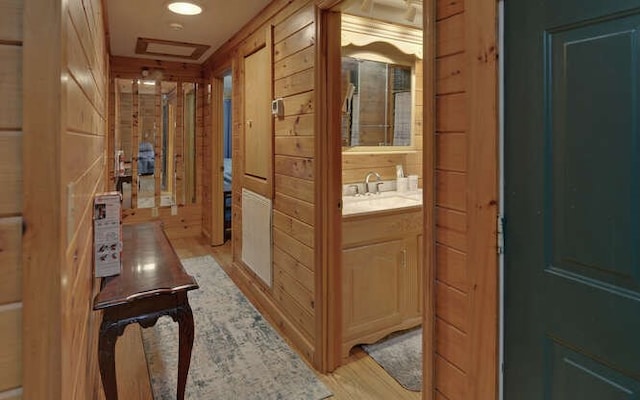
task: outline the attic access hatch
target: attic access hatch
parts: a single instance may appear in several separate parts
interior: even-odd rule
[[[136,54],[156,56],[165,56],[193,60],[197,60],[211,47],[208,45],[173,41],[138,37],[136,44]]]

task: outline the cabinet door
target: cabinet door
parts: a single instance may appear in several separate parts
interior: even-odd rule
[[[403,320],[402,308],[405,302],[402,287],[405,283],[403,268],[403,263],[405,259],[405,240],[393,240],[380,243],[370,244],[343,250],[343,294],[344,298],[343,307],[344,339],[348,340],[365,336],[398,324]]]
[[[404,285],[402,290],[404,297],[404,304],[402,308],[404,321],[406,323],[411,319],[416,319],[416,323],[420,323],[422,316],[422,294],[423,280],[422,273],[423,269],[422,256],[422,235],[409,236],[405,240],[405,249],[403,255],[403,283]]]

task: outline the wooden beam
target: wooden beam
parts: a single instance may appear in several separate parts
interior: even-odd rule
[[[466,2],[464,15],[466,54],[468,70],[467,79],[467,126],[468,140],[467,211],[468,259],[472,264],[468,269],[470,283],[469,300],[469,347],[471,351],[467,379],[468,383],[467,394],[469,399],[496,399],[498,390],[498,267],[496,233],[496,222],[498,207],[498,157],[497,30],[497,2],[490,0]]]
[[[436,127],[435,116],[435,71],[436,43],[436,27],[435,16],[437,0],[425,0],[423,7],[423,52],[424,56],[423,71],[423,155],[422,159],[423,191],[423,241],[422,245],[423,257],[423,384],[423,400],[434,400],[436,391],[435,370],[436,339],[435,320],[436,315],[435,298],[436,259],[435,254],[436,227],[435,222],[435,190],[428,190],[435,187],[435,176],[436,155],[435,146],[435,131]]]
[[[63,230],[60,216],[62,193],[60,167],[62,126],[66,123],[66,116],[62,111],[66,102],[61,89],[64,40],[60,32],[65,32],[62,16],[67,14],[61,1],[38,0],[25,2],[23,23],[25,27],[23,47],[23,149],[23,211],[25,228],[22,251],[23,279],[23,349],[22,353],[23,369],[23,395],[24,399],[44,399],[59,400],[61,396],[62,381],[61,348],[61,281],[60,270],[64,257],[62,244]]]
[[[323,249],[316,252],[316,301],[322,306],[317,314],[319,346],[318,351],[322,352],[321,362],[319,366],[321,371],[332,371],[341,364],[342,332],[342,267],[342,217],[338,206],[342,197],[341,106],[341,89],[339,84],[317,86],[315,103],[317,104],[316,132],[330,132],[326,135],[316,134],[315,157],[315,172],[317,188],[314,201],[316,205],[325,205],[316,207],[316,249]],[[341,82],[341,52],[340,33],[341,19],[340,13],[326,11],[319,16],[316,37],[321,38],[316,51],[316,82]]]

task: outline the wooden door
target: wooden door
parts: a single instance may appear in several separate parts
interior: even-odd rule
[[[640,134],[639,102],[640,96],[640,1],[555,0],[506,2],[505,194],[506,219],[505,290],[505,399],[534,399],[639,399],[640,394]]]
[[[271,114],[271,59],[269,47],[265,46],[244,58],[244,114],[245,118],[244,157],[244,174],[249,188],[267,197],[271,198],[271,191],[264,188],[271,184],[273,141],[273,120]]]

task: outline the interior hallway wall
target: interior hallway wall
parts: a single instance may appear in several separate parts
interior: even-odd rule
[[[101,0],[71,0],[61,1],[40,0],[25,2],[24,19],[23,95],[24,137],[24,241],[22,246],[24,302],[23,329],[23,375],[24,397],[30,399],[98,399],[101,388],[97,365],[97,340],[101,314],[92,310],[93,297],[99,288],[99,280],[93,278],[92,251],[93,195],[106,189],[107,78],[108,68],[102,5]]]
[[[252,294],[262,310],[266,312],[304,356],[316,366],[320,365],[321,354],[317,351],[320,339],[317,287],[320,278],[315,254],[316,230],[315,190],[317,133],[315,129],[316,95],[315,71],[317,18],[314,2],[310,0],[298,0],[288,1],[276,0],[242,29],[207,61],[205,68],[210,71],[217,71],[233,59],[233,163],[234,167],[233,196],[233,248],[237,282]],[[242,98],[244,77],[240,68],[243,61],[242,47],[251,45],[253,35],[271,28],[273,35],[273,98],[284,98],[284,118],[275,120],[273,131],[274,151],[272,158],[274,165],[274,207],[272,228],[273,236],[273,284],[271,288],[266,287],[241,265],[242,235],[242,215],[241,194],[243,170],[243,107]]]

